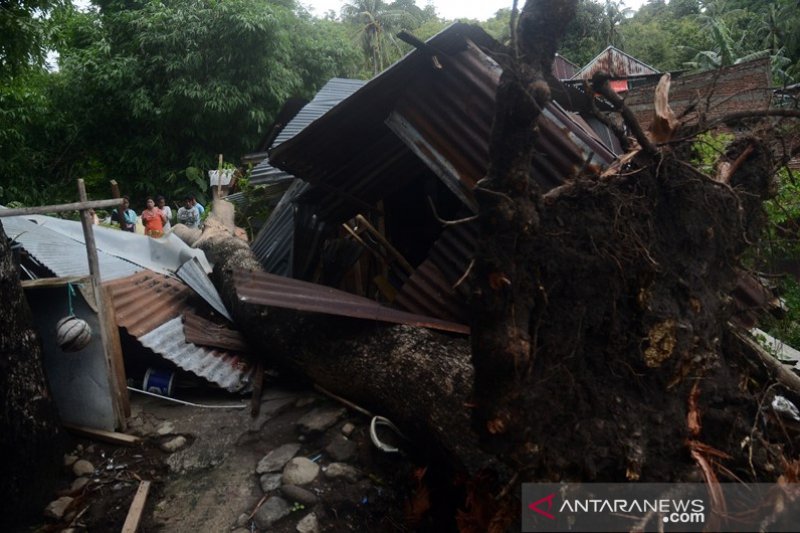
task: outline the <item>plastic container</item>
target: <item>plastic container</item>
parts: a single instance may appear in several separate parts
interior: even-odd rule
[[[172,392],[175,373],[171,371],[167,370],[152,368],[148,368],[143,380],[143,389],[148,392],[170,397],[172,396]]]

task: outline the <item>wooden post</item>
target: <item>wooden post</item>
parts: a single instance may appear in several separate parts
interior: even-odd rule
[[[119,366],[115,356],[115,348],[119,344],[114,342],[113,334],[119,335],[115,327],[112,333],[109,321],[110,312],[108,308],[109,301],[104,294],[101,279],[99,264],[93,229],[93,221],[88,209],[84,208],[79,210],[86,246],[92,287],[96,305],[102,343],[106,357],[106,364],[109,381],[109,388],[116,417],[120,424],[121,429],[125,429],[126,417],[126,407],[128,403],[127,388],[119,387],[118,372],[125,370],[117,368]],[[84,180],[78,178],[78,188],[80,200],[83,204],[88,202]]]

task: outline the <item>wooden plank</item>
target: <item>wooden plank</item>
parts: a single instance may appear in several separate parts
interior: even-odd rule
[[[141,481],[128,512],[128,514],[122,528],[122,533],[136,533],[140,523],[141,517],[150,487],[150,481]]]
[[[130,400],[127,385],[127,381],[119,332],[119,328],[117,325],[115,309],[110,289],[106,286],[101,286],[102,294],[104,302],[106,325],[108,333],[109,347],[109,352],[108,354],[111,365],[112,374],[116,379],[116,389],[119,395],[119,400],[124,417],[126,419],[131,416]],[[122,429],[125,428],[123,423]]]
[[[5,217],[25,215],[44,214],[80,210],[105,208],[118,206],[121,201],[112,199],[110,200],[84,201],[73,203],[34,207],[28,207],[9,209],[0,209],[0,218]]]
[[[64,277],[55,277],[21,281],[21,286],[25,289],[47,288],[64,286],[70,284],[81,284],[90,282],[91,278],[87,276],[68,276]]]
[[[126,446],[133,446],[139,443],[141,439],[135,436],[122,433],[102,430],[80,426],[65,424],[63,426],[66,430],[84,437],[114,444]]]

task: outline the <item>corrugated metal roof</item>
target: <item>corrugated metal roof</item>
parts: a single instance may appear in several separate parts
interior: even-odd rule
[[[17,242],[38,262],[59,277],[89,275],[89,268],[86,247],[82,242],[66,236],[53,228],[32,222],[29,217],[4,217],[3,223],[7,236]],[[98,257],[101,279],[105,281],[126,277],[141,271],[142,267],[99,250]],[[104,231],[117,231],[96,226],[93,230],[98,234]],[[80,228],[80,222],[60,221],[75,224]],[[50,219],[53,217],[32,217],[36,219]],[[144,240],[149,237],[141,236]]]
[[[177,272],[177,276],[196,292],[200,296],[214,309],[221,315],[230,321],[233,321],[220,296],[216,288],[211,281],[203,268],[197,260],[194,258],[182,265]]]
[[[431,259],[426,259],[415,271],[406,282],[396,296],[395,303],[410,312],[464,323],[468,318],[463,300],[459,298],[452,286]]]
[[[147,271],[143,271],[132,276],[112,281],[104,284],[110,291],[115,308],[117,324],[127,329],[129,333],[137,338],[146,334],[172,319],[180,316],[186,306],[186,302],[192,293],[190,288],[177,279]]]
[[[552,64],[552,72],[555,77],[560,80],[567,80],[573,77],[575,73],[579,70],[578,66],[557,53]]]
[[[196,258],[207,272],[211,271],[203,251],[192,248],[175,235],[170,235],[157,239],[96,224],[93,228],[96,246],[101,262],[101,273],[104,280],[127,276],[142,269],[146,269],[163,274],[172,274],[187,260]],[[44,250],[46,256],[57,255],[47,261],[60,268],[74,268],[80,261],[80,249],[86,258],[83,230],[80,222],[41,215],[32,215],[23,217],[8,217],[21,225],[19,233],[24,234],[36,231],[36,240],[56,247],[55,252]],[[67,246],[67,265],[57,265],[59,257],[58,251],[60,244]],[[103,271],[103,261],[109,265],[114,266],[114,271],[107,274]],[[112,258],[140,267],[132,270]]]
[[[669,94],[669,106],[688,123],[698,122],[700,112],[705,115],[705,120],[714,120],[732,112],[747,110],[768,109],[772,98],[770,58],[764,58],[753,61],[720,69],[681,76],[677,79],[672,78]],[[633,112],[644,129],[648,128],[653,119],[655,85],[632,88],[625,98],[626,104]]]
[[[598,72],[603,71],[609,74],[613,78],[623,78],[631,76],[640,76],[660,73],[659,71],[634,57],[613,46],[609,46],[595,57],[586,65],[573,75],[572,79],[582,79],[589,80]]]
[[[474,257],[479,230],[477,220],[466,223],[448,226],[430,250],[429,257],[406,282],[398,293],[396,303],[411,311],[447,319],[453,317],[466,321],[467,311],[465,303],[469,290],[468,279],[462,279],[469,267],[470,260]],[[455,284],[460,281],[459,287],[454,288]]]
[[[432,170],[457,196],[470,205],[471,188],[485,173],[488,163],[488,148],[500,67],[486,52],[496,43],[479,28],[456,23],[428,41],[444,54],[440,59],[444,68],[435,69],[426,53],[415,51],[385,71],[303,131],[271,151],[273,163],[312,183],[313,187],[302,199],[316,205],[318,216],[332,223],[342,222],[364,210],[364,204],[372,204],[399,189],[413,179]],[[593,132],[585,130],[555,104],[551,104],[539,123],[542,133],[538,142],[534,176],[549,187],[559,184],[585,162],[589,154],[607,163],[614,156],[597,141]]]
[[[250,248],[260,261],[266,272],[287,277],[292,277],[292,263],[294,231],[294,215],[296,199],[310,187],[307,183],[296,178],[293,183],[281,199],[262,229],[254,239]]]
[[[255,369],[242,358],[229,352],[202,347],[186,342],[181,318],[177,317],[171,320],[138,339],[144,346],[159,354],[179,367],[206,379],[231,392],[244,392],[250,387]]]
[[[271,146],[276,147],[297,134],[310,124],[323,115],[366,83],[366,81],[341,78],[333,78],[326,83],[309,103],[304,106],[280,132]],[[250,183],[254,185],[273,184],[292,180],[294,176],[272,166],[267,158],[253,168],[250,178]]]
[[[340,78],[333,78],[325,84],[308,104],[304,106],[292,120],[281,131],[270,148],[276,147],[296,135],[306,127],[359,89],[367,83],[363,80]]]
[[[194,309],[186,303],[193,291],[177,279],[147,271],[143,271],[127,278],[115,280],[104,284],[109,290],[114,304],[117,325],[124,328],[145,346],[184,369],[207,379],[231,391],[238,391],[250,383],[253,371],[240,356],[220,350],[196,346],[186,341],[181,319],[181,314]]]
[[[363,319],[424,327],[457,333],[468,334],[469,328],[465,325],[409,313],[386,307],[372,300],[332,288],[261,272],[236,271],[233,276],[237,294],[240,300],[260,305]]]

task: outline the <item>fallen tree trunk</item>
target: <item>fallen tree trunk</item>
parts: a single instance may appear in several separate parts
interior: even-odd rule
[[[20,284],[18,272],[12,261],[11,252],[3,227],[0,222],[0,345],[0,478],[0,497],[4,511],[0,513],[0,529],[4,531],[16,530],[21,526],[33,523],[41,517],[42,511],[52,495],[62,467],[65,441],[45,378],[42,362],[41,345],[32,325],[32,317]]]

